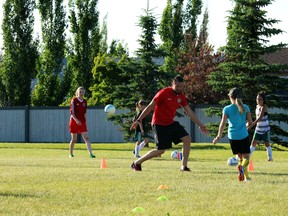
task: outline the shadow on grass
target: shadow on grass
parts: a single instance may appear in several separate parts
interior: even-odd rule
[[[21,149],[34,149],[59,150],[63,150],[67,151],[69,149],[69,145],[59,147],[55,146],[51,145],[52,146],[32,146],[34,145],[26,146],[18,146],[20,145],[14,146],[13,145],[7,146],[0,146],[0,149],[16,149],[14,148]],[[117,146],[117,144],[113,144],[116,146],[114,146],[110,144],[109,147],[105,147],[102,143],[101,146],[97,146],[97,144],[93,144],[92,146],[93,150],[112,151],[131,151],[134,149],[134,145],[130,146],[129,147],[122,144],[121,144]],[[192,144],[191,149],[195,150],[221,150],[230,149],[230,145],[225,146],[217,145],[213,145],[207,144],[209,145],[193,145]],[[173,145],[171,149],[167,149],[167,151],[180,150],[182,149],[182,144],[178,144],[180,145]],[[76,143],[74,150],[86,150],[86,146],[85,145],[81,143],[78,147]],[[152,145],[154,146],[144,147],[144,149],[149,150],[155,149],[155,144]],[[132,144],[127,144],[130,145]]]
[[[16,146],[18,147],[0,147],[0,149],[31,149],[38,150],[62,150],[67,151],[69,150],[69,146],[65,147],[34,147],[22,147]],[[114,149],[110,147],[111,148],[106,148],[98,147],[98,148],[93,146],[92,149],[94,150],[111,151],[131,151],[134,149],[132,148],[116,148]],[[80,150],[85,150],[88,148],[84,147],[77,147],[77,145],[74,149],[75,151]],[[151,149],[153,149],[152,147]]]
[[[35,195],[23,193],[15,193],[7,192],[1,193],[0,191],[0,197],[18,197],[20,198],[33,197],[31,198],[36,197],[40,197],[39,195]]]
[[[208,144],[206,145],[192,145],[191,148],[192,150],[196,150],[194,149],[199,150],[223,150],[230,149],[230,145],[227,144],[227,148],[226,146],[216,145],[212,145]],[[174,149],[179,150],[180,148],[180,150],[182,149],[182,145],[177,146],[176,144],[174,148],[173,146],[170,150],[176,150]]]
[[[272,173],[268,172],[270,173],[262,172],[256,172],[252,174],[257,175],[267,175],[271,176],[269,175],[276,176],[288,176],[288,173]]]

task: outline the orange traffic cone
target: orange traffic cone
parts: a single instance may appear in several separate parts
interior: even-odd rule
[[[164,185],[160,185],[157,189],[158,190],[164,189],[168,189],[168,186]]]
[[[101,165],[100,169],[101,168],[102,169],[107,168],[106,163],[106,162],[105,158],[102,158]]]
[[[252,160],[249,161],[248,170],[251,171],[249,172],[254,171],[254,166]]]

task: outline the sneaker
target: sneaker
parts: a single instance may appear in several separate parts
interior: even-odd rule
[[[190,172],[191,171],[190,168],[189,169],[186,165],[185,167],[182,167],[181,166],[180,171],[186,171]]]
[[[75,156],[73,154],[69,154],[69,158],[73,158]]]
[[[268,159],[268,162],[272,162],[274,160],[272,159]]]
[[[90,154],[90,158],[95,158],[96,156],[92,154]]]
[[[251,178],[245,178],[245,180],[246,182],[251,181]]]
[[[238,180],[240,181],[244,181],[244,167],[242,165],[238,165]]]
[[[134,171],[142,171],[142,169],[141,164],[137,164],[133,162],[130,166]]]

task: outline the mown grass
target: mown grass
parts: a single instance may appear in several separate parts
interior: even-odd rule
[[[192,144],[189,165],[192,171],[183,173],[179,171],[180,165],[179,161],[171,159],[170,154],[173,149],[169,150],[160,158],[156,158],[143,163],[143,172],[134,172],[129,167],[133,160],[132,150],[135,144],[92,144],[97,159],[90,159],[84,144],[76,144],[75,158],[68,158],[68,144],[36,144],[14,143],[1,143],[0,148],[0,215],[117,215],[181,215],[287,215],[288,211],[287,199],[288,195],[288,174],[287,170],[288,152],[284,150],[274,149],[273,154],[274,162],[267,162],[266,153],[263,147],[258,147],[252,158],[254,170],[251,174],[252,182],[238,182],[236,167],[230,167],[226,165],[227,158],[231,156],[231,151],[228,144],[218,144],[214,146],[210,144]],[[100,169],[101,161],[104,156],[106,160],[107,169]],[[132,211],[136,207],[142,207],[145,211],[136,213]],[[166,196],[168,201],[156,201],[159,196]],[[156,190],[161,185],[166,185],[169,189],[161,190]],[[153,147],[152,143],[149,148],[143,148],[142,155]],[[179,149],[181,145],[173,147]]]

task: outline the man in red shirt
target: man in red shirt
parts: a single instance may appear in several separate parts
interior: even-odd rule
[[[191,171],[187,166],[191,143],[191,138],[183,127],[176,121],[174,119],[177,109],[181,106],[182,108],[191,119],[193,121],[199,126],[201,132],[207,134],[209,133],[205,126],[200,122],[191,109],[188,104],[185,96],[182,92],[185,84],[182,76],[178,75],[173,79],[172,87],[167,87],[159,91],[154,97],[150,103],[143,111],[136,121],[132,124],[131,129],[136,127],[142,120],[146,116],[154,109],[154,111],[151,123],[156,136],[156,149],[150,151],[140,158],[131,164],[131,168],[135,171],[142,171],[141,164],[145,161],[162,154],[168,149],[172,147],[172,143],[177,144],[183,141],[183,152],[182,165],[180,169],[182,171]]]
[[[90,158],[95,158],[95,155],[93,155],[92,150],[91,144],[88,137],[88,132],[86,122],[86,116],[87,102],[84,98],[85,90],[83,87],[79,87],[76,91],[76,97],[72,98],[70,105],[70,118],[69,127],[71,135],[71,139],[69,147],[69,151],[70,151],[69,157],[72,158],[74,157],[73,150],[74,152],[74,147],[77,140],[77,134],[81,134],[86,144],[87,149],[90,155]]]

